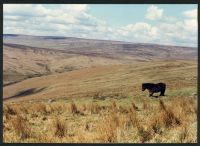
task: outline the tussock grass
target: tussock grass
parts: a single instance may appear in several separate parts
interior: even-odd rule
[[[166,107],[166,106],[163,101],[164,100],[160,100],[160,104],[161,114],[159,115],[162,120],[163,124],[167,127],[170,127],[174,125],[174,124],[179,125],[181,124],[181,119],[175,116],[174,112],[170,109]]]
[[[117,129],[119,125],[119,120],[117,115],[116,114],[112,114],[112,115],[105,117],[104,117],[102,122],[105,124],[100,124],[98,128],[99,130],[99,138],[101,142],[108,143],[116,143],[117,141]]]
[[[132,102],[131,105],[132,103],[132,107],[134,110],[138,110],[138,108],[134,102],[133,100]]]
[[[67,126],[64,120],[56,118],[57,119],[53,120],[52,126],[54,127],[54,135],[60,138],[65,137],[67,134]]]
[[[99,114],[101,109],[99,105],[96,103],[92,103],[90,107],[90,110],[91,114]]]
[[[149,128],[153,130],[154,133],[158,134],[162,134],[162,129],[161,131],[162,125],[162,120],[161,122],[162,118],[161,120],[158,116],[154,116],[150,119],[149,124]]]
[[[116,102],[117,101],[113,101],[110,107],[110,111],[117,112],[118,110],[118,106]]]
[[[147,102],[144,100],[143,103],[143,110],[149,109],[147,108],[149,107]]]
[[[140,137],[141,144],[142,143],[143,143],[151,139],[153,135],[152,134],[151,129],[144,129],[144,127],[143,126],[139,126],[137,129],[137,132]]]
[[[50,112],[48,108],[47,110],[47,106],[43,103],[40,103],[36,104],[34,108],[36,112],[46,115],[50,113],[51,111]]]
[[[78,114],[79,112],[79,111],[75,103],[71,103],[71,112],[74,116],[74,114]]]
[[[16,115],[18,111],[17,110],[17,109],[8,105],[5,105],[4,110],[3,110],[5,114],[14,115]]]
[[[30,125],[27,120],[27,119],[21,116],[22,115],[17,115],[17,116],[16,118],[12,120],[12,125],[17,136],[18,136],[22,139],[30,138],[32,133]]]
[[[187,127],[188,126],[184,125],[181,130],[181,133],[179,135],[180,141],[181,143],[185,142],[185,141],[188,137],[189,136],[189,132]]]

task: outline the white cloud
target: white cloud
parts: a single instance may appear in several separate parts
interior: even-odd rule
[[[195,19],[187,19],[185,20],[184,21],[185,29],[192,32],[197,32],[198,25],[197,24],[197,20]]]
[[[147,19],[154,20],[162,18],[163,13],[163,9],[159,9],[157,6],[151,5],[147,10],[146,17]]]
[[[197,14],[195,18],[195,15],[191,13],[195,10],[187,11],[188,16],[184,19],[177,19],[176,17],[168,16],[163,16],[162,13],[163,11],[154,6],[150,6],[147,11],[153,13],[147,13],[146,17],[148,17],[148,19],[154,20],[160,18],[160,21],[154,24],[152,24],[144,22],[139,22],[122,27],[118,30],[118,33],[122,35],[125,39],[126,38],[130,41],[137,42],[156,43],[172,45],[178,45],[185,46],[183,45],[190,46],[197,46],[197,30],[198,26],[197,19]]]
[[[96,19],[96,18],[88,13],[88,5],[84,4],[76,4],[58,5],[58,8],[44,7],[44,5],[40,5],[36,4],[30,5],[25,4],[21,5],[15,4],[4,4],[4,33],[16,33],[34,35],[61,35],[68,36],[81,37],[84,33],[84,36],[93,37],[98,37],[98,33],[101,37],[103,33],[111,32],[111,30],[104,21]]]
[[[137,22],[139,23],[131,24],[130,24],[124,27],[121,27],[117,32],[122,35],[123,35],[124,38],[128,38],[130,40],[128,41],[138,42],[145,43],[143,42],[149,43],[156,40],[158,35],[158,31],[156,27],[144,22]]]
[[[184,16],[190,18],[197,18],[197,9],[192,9],[194,10],[190,10],[183,12],[183,14]]]
[[[8,15],[12,15],[17,16],[17,15],[24,16],[38,16],[36,17],[44,16],[47,12],[47,11],[42,5],[38,5],[24,4],[4,4],[3,7],[4,14]]]
[[[139,22],[134,24],[130,24],[126,26],[120,28],[117,32],[122,36],[130,41],[144,43],[142,42],[149,43],[155,43],[173,45],[178,45],[185,46],[183,45],[190,46],[197,46],[197,21],[193,19],[186,19],[173,22],[175,21],[171,21],[167,22],[167,21],[157,23],[153,25],[143,22]]]
[[[88,5],[86,4],[68,4],[66,5],[61,5],[61,9],[66,10],[70,12],[76,13],[83,12],[87,11],[88,9]]]
[[[137,22],[132,24],[128,24],[117,28],[112,28],[104,21],[98,19],[90,14],[88,5],[59,5],[59,8],[46,7],[43,5],[33,4],[35,5],[18,5],[4,4],[4,15],[3,28],[4,34],[9,33],[16,34],[39,35],[63,36],[78,37],[83,37],[97,39],[105,39],[120,40],[132,42],[151,43],[156,43],[172,45],[178,45],[197,46],[197,14],[196,17],[192,14],[193,10],[184,12],[184,19],[180,20],[173,16],[163,16],[163,10],[153,5],[148,8],[146,17],[152,20],[159,19],[159,21],[155,23],[151,24],[146,22]]]

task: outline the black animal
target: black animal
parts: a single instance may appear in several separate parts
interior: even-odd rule
[[[155,84],[151,83],[143,83],[142,86],[142,91],[145,91],[147,89],[149,92],[149,96],[153,96],[154,93],[160,92],[160,96],[165,96],[165,93],[164,95],[166,88],[166,84],[164,83],[159,83]]]

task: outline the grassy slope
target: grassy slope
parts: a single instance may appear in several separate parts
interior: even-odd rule
[[[4,46],[3,70],[4,72],[4,84],[11,83],[11,82],[20,81],[27,78],[31,78],[36,76],[40,76],[49,74],[65,72],[79,69],[89,67],[106,65],[119,64],[123,63],[123,61],[118,61],[117,59],[113,59],[104,57],[96,56],[87,56],[80,54],[67,53],[62,51],[46,49],[36,48],[32,48],[28,46],[21,48],[18,46],[14,47]]]
[[[159,143],[184,142],[188,143],[193,142],[197,142],[197,135],[196,131],[197,127],[197,96],[192,94],[197,92],[197,61],[153,61],[149,62],[135,62],[131,64],[121,65],[113,65],[82,69],[69,72],[39,77],[28,79],[18,83],[4,87],[3,92],[3,98],[14,96],[23,91],[27,91],[30,89],[36,89],[31,92],[36,92],[44,87],[44,89],[37,93],[13,98],[9,100],[4,100],[4,133],[3,137],[4,142],[93,142],[105,142],[140,143],[144,142],[149,143]],[[164,101],[164,109],[157,98],[149,98],[147,91],[141,92],[141,82],[165,82],[167,85],[166,96],[161,98]],[[55,99],[55,102],[49,103],[47,99]],[[93,96],[102,97],[106,97],[101,99],[94,99]],[[139,108],[136,110],[134,109],[133,102]]]
[[[126,65],[118,65],[89,68],[58,74],[51,75],[29,79],[23,81],[9,86],[4,87],[3,91],[3,97],[6,98],[14,96],[22,92],[27,91],[30,89],[35,89],[33,93],[41,89],[45,88],[40,92],[26,96],[21,97],[19,96],[15,98],[21,100],[29,99],[56,98],[78,97],[91,96],[97,92],[102,92],[107,95],[112,94],[112,92],[117,92],[137,94],[142,95],[141,90],[141,82],[166,82],[167,86],[167,90],[171,91],[175,90],[179,88],[190,87],[195,87],[197,74],[196,70],[197,66],[196,62],[190,61],[155,61],[149,62],[138,63]]]
[[[197,135],[196,131],[197,127],[197,96],[190,97],[191,93],[196,91],[196,89],[190,87],[186,87],[181,89],[176,89],[176,93],[169,91],[168,92],[171,96],[161,98],[168,110],[163,110],[159,104],[159,99],[145,97],[147,96],[124,94],[116,94],[111,98],[107,97],[105,100],[101,100],[89,98],[69,99],[59,99],[51,103],[45,101],[41,102],[24,102],[4,103],[4,142],[54,142],[52,143],[59,142],[85,142],[94,143],[98,142],[105,143],[111,142],[124,143],[139,143],[143,142],[148,143],[183,143],[192,143],[197,142]],[[133,103],[138,107],[137,111],[133,107]]]

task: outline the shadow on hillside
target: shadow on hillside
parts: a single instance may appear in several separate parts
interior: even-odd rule
[[[8,100],[9,99],[21,97],[34,94],[38,93],[46,89],[48,87],[45,87],[41,88],[33,88],[21,91],[14,95],[10,97],[5,98],[4,100]]]

